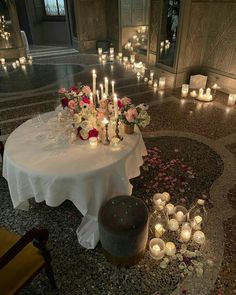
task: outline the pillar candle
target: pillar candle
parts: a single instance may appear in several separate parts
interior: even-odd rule
[[[101,98],[103,98],[104,91],[103,88],[103,84],[100,84],[101,92]]]
[[[111,81],[112,89],[112,95],[114,95],[114,89],[115,81]]]
[[[108,95],[108,79],[106,76],[104,79],[105,89],[105,93],[107,97]]]
[[[118,105],[117,96],[115,93],[113,99],[114,103],[114,107],[115,117],[117,120],[118,116]]]
[[[92,74],[93,88],[93,94],[96,95],[96,79],[97,77],[96,72],[93,68]]]
[[[99,104],[100,97],[99,94],[99,90],[96,91],[97,97],[97,104]]]

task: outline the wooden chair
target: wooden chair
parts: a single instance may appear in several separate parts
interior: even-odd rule
[[[47,230],[34,228],[26,233],[24,236],[20,236],[3,228],[0,228],[0,294],[7,295],[11,295],[16,294],[44,268],[50,282],[52,288],[56,289],[56,284],[50,262],[51,262],[51,257],[49,252],[46,247],[49,234]]]
[[[2,142],[1,140],[0,143],[0,154],[3,160],[4,146]],[[0,137],[1,135],[1,129],[0,131]]]

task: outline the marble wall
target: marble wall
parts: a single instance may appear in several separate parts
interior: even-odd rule
[[[169,69],[169,72],[174,72],[175,80],[173,87],[179,87],[182,83],[187,82],[191,73],[203,73],[208,75],[208,85],[210,86],[214,83],[218,83],[224,92],[236,92],[236,0],[182,0],[182,5],[180,18],[178,47],[175,67]],[[160,24],[158,21],[161,17],[158,9],[161,9],[161,4],[163,0],[152,0],[151,5],[150,30],[150,64],[153,64],[157,46],[158,35]],[[157,64],[157,67],[163,68],[162,65]]]
[[[106,0],[74,0],[77,25],[77,29],[79,42],[79,48],[81,52],[91,49],[95,49],[97,40],[106,40],[107,36],[106,14],[105,11]]]

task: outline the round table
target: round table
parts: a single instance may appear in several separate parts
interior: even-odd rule
[[[118,195],[131,195],[132,189],[129,179],[136,177],[141,173],[139,168],[143,163],[143,157],[147,152],[140,131],[136,128],[134,134],[130,135],[125,135],[118,150],[99,143],[95,148],[90,146],[89,141],[83,141],[79,139],[72,144],[55,136],[54,125],[60,134],[59,124],[56,120],[56,112],[42,114],[43,123],[40,123],[35,119],[28,120],[13,131],[8,138],[5,147],[3,166],[3,175],[8,182],[11,198],[14,208],[24,209],[28,199],[34,197],[36,202],[40,202],[45,201],[48,206],[58,206],[66,200],[71,200],[83,215],[83,219],[77,231],[78,239],[81,245],[90,249],[94,248],[99,240],[97,220],[98,212],[103,202],[108,199]]]

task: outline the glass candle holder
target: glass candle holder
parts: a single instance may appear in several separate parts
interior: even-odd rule
[[[165,206],[165,208],[168,216],[169,215],[173,215],[175,212],[175,206],[172,204],[170,203]]]
[[[181,94],[182,97],[187,97],[188,96],[189,88],[189,84],[184,84],[182,85]]]
[[[97,137],[90,137],[89,140],[90,146],[93,148],[97,147],[97,143],[98,143]]]
[[[159,89],[164,89],[165,87],[166,82],[166,78],[164,77],[160,77],[159,82]]]
[[[150,254],[153,259],[159,260],[163,258],[165,254],[165,244],[163,240],[159,238],[154,238],[150,241],[149,246],[149,248]]]
[[[165,230],[162,224],[158,223],[155,225],[155,237],[158,238],[159,238],[164,234]]]
[[[170,219],[168,223],[168,227],[170,231],[177,231],[179,228],[179,224],[177,220],[175,219]]]
[[[165,246],[165,253],[166,255],[171,256],[175,255],[176,251],[176,247],[174,243],[172,242],[167,242]]]
[[[102,55],[103,51],[103,49],[102,48],[98,48],[98,54],[101,55]]]
[[[179,206],[179,205],[175,207],[175,209],[174,218],[180,223],[184,222],[186,219],[188,211],[185,207],[181,206]]]
[[[189,242],[189,241],[191,238],[192,229],[190,224],[186,222],[186,223],[183,224],[181,229],[180,236],[180,241],[183,242]]]
[[[196,243],[201,245],[205,243],[205,234],[201,231],[196,231],[193,236],[193,241],[196,242]]]
[[[160,193],[156,193],[153,197],[153,203],[154,209],[158,211],[162,211],[164,209],[165,205],[166,201],[165,203],[165,199],[164,199],[162,194]]]

